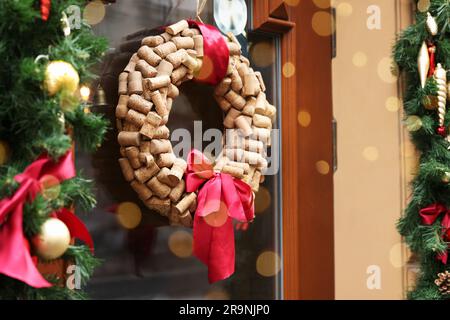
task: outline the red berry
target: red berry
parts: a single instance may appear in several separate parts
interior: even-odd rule
[[[437,133],[443,137],[447,136],[446,135],[446,128],[444,126],[440,126],[439,128],[438,126]]]

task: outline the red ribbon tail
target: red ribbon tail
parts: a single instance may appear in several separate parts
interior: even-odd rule
[[[93,241],[90,234],[88,230],[82,221],[73,213],[67,209],[63,208],[56,213],[57,218],[64,222],[68,228],[70,232],[71,236],[79,239],[85,242],[89,247],[93,255],[94,251]]]
[[[51,0],[41,0],[40,4],[40,8],[41,16],[42,20],[47,21],[49,17],[51,6]]]

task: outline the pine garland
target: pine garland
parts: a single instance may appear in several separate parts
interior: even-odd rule
[[[64,154],[72,147],[72,137],[76,140],[78,146],[88,151],[95,150],[100,144],[107,129],[107,121],[100,116],[83,112],[84,106],[76,100],[76,107],[70,109],[62,108],[61,104],[66,97],[59,94],[50,97],[43,88],[46,61],[34,61],[38,55],[47,55],[50,61],[61,60],[71,63],[80,76],[80,83],[85,84],[93,79],[92,66],[99,62],[107,48],[107,40],[95,36],[89,26],[82,22],[81,28],[72,30],[69,36],[64,36],[61,24],[62,12],[71,5],[78,5],[82,11],[87,0],[52,0],[49,20],[43,21],[40,16],[39,0],[1,0],[0,7],[0,139],[8,144],[11,150],[11,154],[6,164],[0,167],[0,199],[12,195],[19,186],[13,177],[21,172],[41,154],[46,153],[55,159]],[[28,237],[37,233],[44,222],[54,210],[64,207],[68,208],[74,205],[84,211],[90,210],[97,204],[91,190],[91,182],[79,176],[61,183],[56,197],[47,198],[39,194],[34,201],[24,206],[24,232]],[[56,283],[52,288],[35,289],[19,281],[0,275],[0,299],[81,299],[86,297],[81,290],[72,290],[60,284],[58,279],[47,279]],[[81,284],[86,283],[99,261],[91,255],[87,246],[70,246],[62,258],[75,264],[80,268]],[[67,126],[71,129],[72,135],[67,134]],[[64,114],[65,126],[60,120]]]
[[[444,181],[445,174],[450,171],[450,151],[448,150],[449,142],[435,131],[439,125],[437,111],[424,108],[424,103],[428,97],[437,95],[436,81],[432,77],[428,79],[425,88],[421,87],[417,63],[417,57],[423,41],[431,38],[426,28],[427,12],[418,12],[416,16],[416,23],[411,26],[401,33],[394,47],[393,56],[400,69],[404,73],[406,82],[406,91],[404,97],[404,108],[406,117],[417,116],[422,124],[419,130],[410,133],[411,139],[420,154],[420,163],[417,174],[412,184],[412,196],[404,215],[398,223],[398,229],[411,249],[420,259],[420,272],[416,286],[407,296],[411,299],[431,299],[435,300],[448,299],[448,296],[442,295],[434,281],[439,273],[450,269],[436,258],[437,254],[447,251],[449,246],[442,238],[441,216],[432,226],[423,225],[419,214],[420,210],[435,203],[440,203],[450,208],[450,185]],[[439,34],[433,38],[436,49],[436,62],[441,64],[446,71],[450,69],[450,0],[432,0],[428,10],[435,19],[439,27]],[[450,112],[446,112],[444,127],[448,128],[450,124]]]

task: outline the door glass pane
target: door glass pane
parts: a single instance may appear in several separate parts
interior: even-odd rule
[[[95,181],[98,205],[95,211],[84,218],[94,238],[97,256],[103,259],[103,264],[97,270],[87,289],[92,298],[127,299],[192,298],[207,299],[222,298],[253,299],[271,299],[281,297],[281,247],[279,239],[281,230],[280,174],[268,175],[256,196],[256,220],[250,225],[236,225],[236,272],[231,278],[212,285],[208,284],[206,267],[192,255],[192,229],[169,226],[166,218],[162,217],[146,208],[123,178],[117,160],[120,156],[116,137],[114,109],[117,103],[117,79],[133,52],[137,51],[141,40],[144,36],[160,33],[159,26],[169,24],[183,18],[195,16],[196,1],[171,0],[122,0],[107,7],[104,19],[94,27],[95,32],[108,38],[112,48],[99,69],[100,77],[99,82],[106,94],[107,106],[93,106],[92,112],[102,113],[111,123],[111,128],[102,147],[93,155],[77,152],[76,160],[78,168]],[[223,129],[223,116],[213,97],[213,87],[200,84],[191,81],[180,86],[180,96],[175,99],[168,125],[170,129],[183,128],[191,132],[192,142],[200,142],[204,148],[208,142],[203,142],[201,133],[210,128]],[[240,36],[244,54],[248,56],[254,69],[261,72],[265,80],[269,102],[279,106],[278,86],[277,39],[269,35],[248,33],[247,38]],[[118,218],[127,208],[126,202],[138,205],[143,216],[140,225],[128,230]],[[205,23],[213,24],[213,1],[209,1],[201,17]],[[269,156],[279,155],[279,136],[274,135]],[[273,127],[278,129],[278,121]]]

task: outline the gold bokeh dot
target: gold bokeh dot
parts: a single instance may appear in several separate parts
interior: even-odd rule
[[[300,111],[298,114],[298,121],[300,125],[300,126],[304,127],[308,127],[310,125],[311,121],[311,116],[309,112],[307,111]]]
[[[285,3],[290,6],[297,6],[299,4],[300,0],[284,0]]]
[[[176,256],[180,258],[186,258],[192,255],[193,246],[193,242],[192,235],[185,231],[174,231],[170,236],[168,241],[168,245],[171,252]]]
[[[313,0],[314,4],[319,8],[324,9],[329,7],[330,5],[330,0]]]
[[[330,13],[325,11],[319,11],[315,13],[314,14],[312,18],[312,27],[313,29],[318,35],[323,36],[328,36],[332,34],[334,32],[333,27],[333,19]]]
[[[430,0],[419,0],[417,4],[417,8],[420,12],[424,12],[428,11],[431,3]]]
[[[410,115],[412,116],[408,116],[405,120],[405,125],[407,130],[411,132],[414,132],[420,130],[422,127],[422,122],[421,118],[415,115]]]
[[[256,264],[256,269],[259,274],[265,277],[271,277],[276,275],[280,272],[281,268],[281,260],[280,256],[276,253],[272,251],[265,251],[260,254],[257,259]]]
[[[255,212],[258,214],[262,213],[268,209],[271,203],[271,195],[267,188],[261,186],[256,194],[255,201]]]
[[[229,300],[230,298],[229,294],[223,289],[212,289],[205,295],[205,299],[208,300]]]
[[[61,189],[61,187],[59,179],[55,176],[48,174],[50,175],[45,175],[41,177],[39,181],[41,189],[42,196],[46,199],[48,200],[52,200],[56,199],[60,195]]]
[[[392,266],[396,268],[400,268],[404,266],[405,262],[402,255],[402,249],[403,251],[402,243],[398,243],[394,245],[393,245],[390,250],[389,253],[389,259]]]
[[[379,151],[377,147],[373,146],[368,146],[363,149],[363,157],[367,160],[373,162],[379,159]]]
[[[343,2],[338,5],[336,11],[337,15],[341,17],[349,17],[353,12],[353,8],[351,4],[347,2]]]
[[[0,139],[0,165],[4,165],[8,160],[9,159],[10,149],[8,144],[4,141],[1,141]]]
[[[274,47],[272,42],[266,41],[258,42],[250,46],[249,53],[251,57],[252,63],[253,64],[259,67],[265,67],[269,66],[273,64],[275,60],[275,52]]]
[[[323,175],[327,175],[330,171],[330,166],[327,161],[321,160],[316,162],[316,169],[319,173]]]
[[[124,228],[129,229],[133,229],[137,227],[140,223],[142,219],[142,214],[141,210],[137,204],[132,202],[123,202],[118,205],[117,211],[117,217],[118,221]]]
[[[103,2],[99,0],[95,0],[87,4],[84,10],[83,14],[83,18],[86,22],[87,23],[91,25],[94,25],[99,23],[104,19],[106,11]]]
[[[288,78],[292,77],[295,73],[296,69],[294,64],[291,62],[287,62],[283,65],[282,72],[284,77]]]
[[[387,83],[394,83],[397,81],[398,73],[398,69],[397,65],[393,62],[391,58],[385,57],[379,61],[377,69],[378,75],[382,81],[386,82]]]
[[[366,66],[367,62],[368,59],[366,54],[364,52],[358,51],[353,55],[352,62],[356,67],[362,67]]]
[[[401,101],[398,97],[392,96],[387,98],[385,104],[385,108],[390,112],[396,112],[400,109],[401,105]]]

